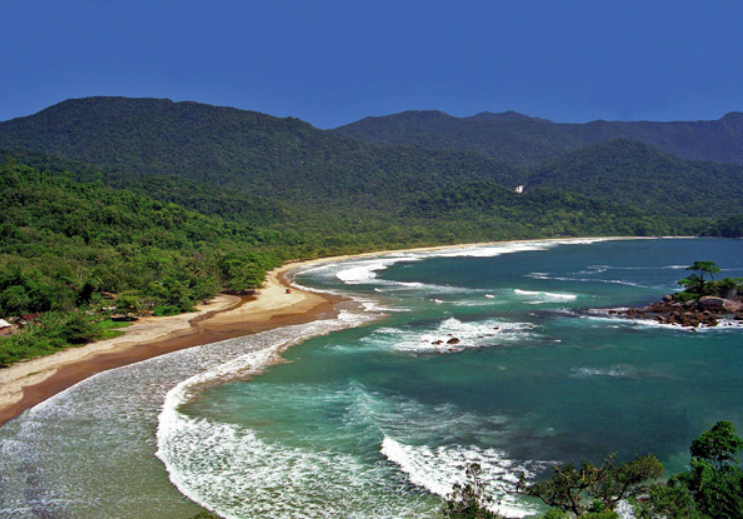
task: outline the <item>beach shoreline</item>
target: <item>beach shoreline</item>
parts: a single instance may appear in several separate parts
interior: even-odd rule
[[[286,271],[299,267],[300,262],[284,265],[268,273],[265,286],[256,295],[242,296],[219,294],[207,304],[197,307],[197,311],[168,317],[145,317],[124,330],[123,336],[66,349],[47,356],[20,362],[0,370],[0,426],[47,399],[98,373],[142,361],[171,352],[252,334],[289,325],[301,324],[335,315],[334,306],[344,298],[337,296],[306,291],[290,286],[285,277]]]
[[[345,299],[341,296],[302,289],[293,285],[287,276],[294,270],[314,265],[394,254],[417,253],[491,246],[540,242],[565,242],[588,240],[606,240],[639,239],[639,237],[587,237],[583,238],[553,238],[473,243],[389,250],[289,262],[268,273],[265,286],[254,296],[217,295],[209,304],[198,307],[196,312],[167,317],[147,317],[126,329],[123,336],[64,350],[48,356],[21,362],[0,370],[0,426],[34,406],[97,373],[149,359],[167,353],[291,325],[305,323],[337,315],[336,305]]]

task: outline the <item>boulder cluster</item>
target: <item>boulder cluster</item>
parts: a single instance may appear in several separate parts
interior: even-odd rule
[[[662,300],[642,309],[632,308],[625,310],[610,310],[609,314],[618,315],[633,319],[653,319],[663,324],[673,324],[685,327],[696,328],[700,326],[711,327],[717,326],[720,320],[725,318],[743,321],[743,297],[738,296],[733,299],[729,299],[712,296],[705,296],[697,300],[691,300],[683,302],[676,301],[672,295],[665,295]]]

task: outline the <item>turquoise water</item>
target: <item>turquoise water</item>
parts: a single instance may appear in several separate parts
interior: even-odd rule
[[[684,468],[689,441],[721,418],[743,426],[743,329],[727,328],[697,332],[609,318],[604,308],[646,304],[675,289],[675,282],[687,274],[683,267],[702,257],[725,267],[724,275],[743,277],[743,242],[715,240],[638,240],[574,244],[506,247],[367,260],[321,267],[296,275],[299,284],[341,292],[349,291],[368,303],[370,299],[388,310],[384,318],[364,326],[312,339],[283,355],[290,363],[271,368],[266,375],[249,382],[237,381],[212,387],[179,411],[190,420],[190,441],[226,449],[224,461],[214,465],[200,455],[172,461],[178,470],[195,476],[184,487],[212,507],[236,517],[255,517],[260,509],[277,517],[293,517],[302,510],[312,510],[312,517],[428,517],[462,474],[467,462],[480,462],[494,494],[503,494],[522,470],[532,476],[547,470],[550,462],[592,458],[598,460],[615,451],[622,460],[647,451],[656,454],[672,472]],[[512,514],[527,514],[531,505],[504,494],[501,507]],[[223,494],[251,496],[247,501],[226,504],[209,493],[217,485]],[[203,473],[212,471],[213,480],[202,487]]]
[[[194,510],[168,483],[168,478],[188,497],[230,518],[293,518],[318,517],[371,518],[435,517],[441,499],[462,476],[466,463],[480,462],[492,493],[501,496],[501,508],[512,515],[528,514],[535,505],[505,494],[521,472],[536,478],[554,462],[603,457],[614,451],[623,459],[648,451],[656,454],[671,472],[685,468],[689,442],[719,419],[728,419],[743,431],[743,328],[731,326],[697,332],[610,317],[606,309],[646,304],[677,288],[674,282],[688,274],[683,268],[698,259],[716,261],[729,277],[743,277],[743,240],[670,239],[502,245],[432,253],[410,253],[316,266],[294,276],[300,285],[351,295],[357,303],[346,306],[339,319],[292,327],[172,354],[94,377],[0,428],[0,517],[92,518],[96,517],[186,519]],[[302,342],[281,354],[286,361],[249,380],[241,379],[276,361],[277,350]]]

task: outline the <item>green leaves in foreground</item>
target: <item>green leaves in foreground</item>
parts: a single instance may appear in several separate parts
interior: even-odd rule
[[[743,473],[738,455],[743,448],[743,439],[737,436],[731,422],[719,421],[709,431],[705,432],[692,442],[690,449],[692,457],[689,470],[671,477],[667,482],[656,482],[663,474],[663,465],[652,455],[642,455],[616,466],[614,455],[609,456],[600,466],[584,459],[579,466],[570,462],[554,466],[551,478],[529,485],[523,476],[512,493],[537,498],[552,508],[544,515],[542,519],[618,519],[617,506],[622,500],[633,504],[636,519],[739,519],[743,517]],[[493,499],[485,493],[481,478],[482,472],[479,466],[473,465],[467,468],[467,484],[456,486],[445,502],[442,511],[446,519],[489,519],[501,517],[487,509]]]
[[[451,493],[447,498],[442,509],[442,512],[445,519],[497,519],[501,517],[487,508],[492,500],[485,493],[481,479],[482,469],[478,464],[472,464],[467,467],[466,472],[467,481],[463,484],[456,484]]]
[[[523,475],[516,488],[515,493],[538,498],[549,506],[578,517],[607,518],[615,517],[613,511],[620,501],[637,496],[646,491],[652,481],[663,475],[663,465],[653,455],[644,455],[615,466],[615,455],[610,455],[601,466],[585,460],[578,466],[570,462],[553,467],[553,476],[545,481],[531,484],[527,484]]]

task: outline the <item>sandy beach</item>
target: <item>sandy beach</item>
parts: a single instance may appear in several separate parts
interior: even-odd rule
[[[536,239],[425,247],[339,256],[306,261],[290,262],[268,273],[265,285],[256,295],[242,297],[220,294],[207,304],[197,308],[196,312],[167,317],[148,317],[125,329],[123,336],[61,351],[49,356],[22,362],[0,370],[0,426],[28,409],[50,397],[99,372],[145,360],[162,354],[289,325],[305,323],[318,319],[335,315],[334,306],[343,299],[337,296],[306,291],[290,286],[285,276],[290,271],[307,265],[378,256],[382,254],[461,249],[466,247],[552,241],[566,241],[566,239]],[[612,237],[602,239],[638,239],[629,237]]]
[[[97,373],[182,349],[255,333],[287,325],[304,323],[333,314],[334,305],[341,300],[337,297],[300,290],[292,287],[290,293],[285,292],[289,286],[284,277],[286,272],[303,264],[291,263],[269,272],[265,286],[254,296],[218,295],[207,304],[197,307],[197,311],[176,316],[143,318],[124,330],[125,335],[112,339],[94,342],[78,348],[71,348],[48,356],[21,362],[0,370],[0,425],[50,397]]]

